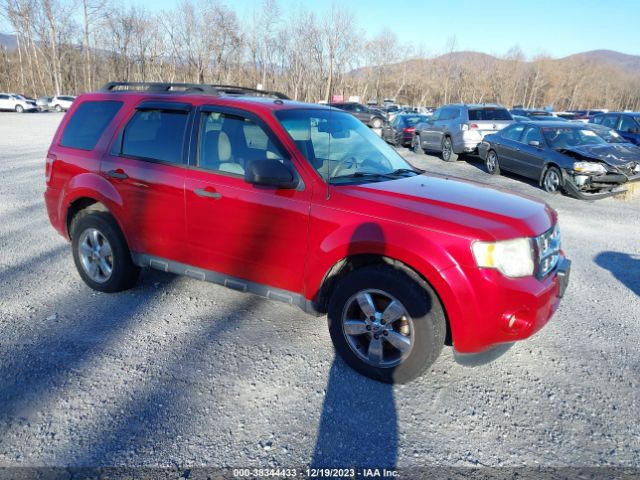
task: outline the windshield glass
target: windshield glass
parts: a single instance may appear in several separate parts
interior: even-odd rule
[[[297,109],[277,111],[276,116],[305,157],[321,176],[332,183],[348,183],[352,182],[390,180],[409,174],[418,173],[398,154],[377,135],[363,123],[351,115],[335,109]]]
[[[608,143],[593,131],[587,128],[551,127],[542,128],[543,134],[548,144],[554,149],[564,149],[562,148],[590,145],[605,145]]]
[[[425,122],[427,121],[427,117],[422,115],[417,115],[415,116],[407,116],[403,119],[406,125],[410,126],[414,126],[418,123]]]

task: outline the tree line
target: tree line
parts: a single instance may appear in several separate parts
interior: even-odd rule
[[[296,100],[311,102],[330,99],[333,95],[358,96],[364,101],[394,98],[398,103],[419,106],[436,106],[449,102],[497,102],[509,106],[518,104],[530,107],[553,105],[555,109],[599,108],[640,110],[640,75],[577,58],[558,61],[542,54],[529,61],[517,47],[498,58],[479,54],[458,54],[453,36],[439,56],[427,56],[416,46],[402,44],[388,28],[369,38],[357,23],[357,14],[334,5],[326,15],[318,16],[301,6],[283,11],[275,0],[265,0],[251,11],[239,13],[221,0],[184,0],[172,10],[152,11],[142,7],[126,6],[118,0],[0,0],[0,21],[16,36],[17,48],[0,47],[0,90],[32,95],[73,94],[95,90],[108,81],[156,81],[231,84],[281,91]]]

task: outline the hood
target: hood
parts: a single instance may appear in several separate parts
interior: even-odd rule
[[[450,177],[423,174],[412,177],[389,181],[340,187],[344,193],[376,204],[377,216],[447,233],[485,240],[496,240],[520,237],[533,237],[549,229],[555,223],[557,216],[556,212],[543,202],[472,182]]]
[[[640,162],[640,148],[626,143],[618,144],[596,145],[589,145],[577,147],[569,147],[559,150],[561,153],[568,152],[576,153],[582,156],[605,162],[609,165],[616,167],[624,166],[631,162]]]

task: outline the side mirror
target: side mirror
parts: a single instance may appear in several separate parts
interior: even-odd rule
[[[256,185],[274,187],[284,189],[295,189],[298,184],[298,180],[288,168],[284,164],[277,160],[268,159],[266,160],[254,160],[248,161],[245,165],[245,173],[244,178],[246,182]]]
[[[529,145],[533,147],[540,148],[541,144],[539,141],[535,140],[532,140],[528,142],[528,146]]]

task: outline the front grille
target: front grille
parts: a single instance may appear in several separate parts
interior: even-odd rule
[[[537,278],[543,278],[552,272],[558,263],[560,256],[561,243],[559,226],[557,223],[553,227],[535,238],[537,259]]]

